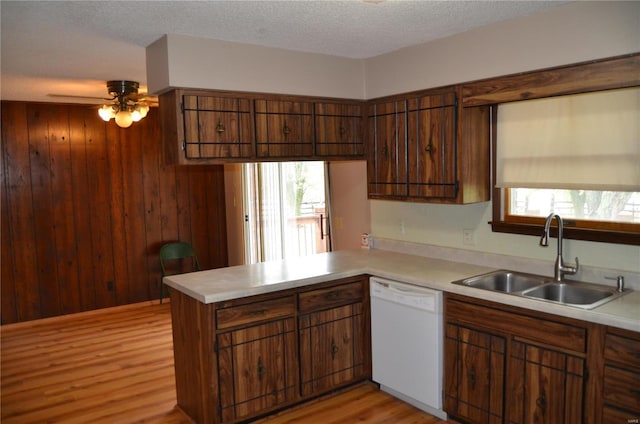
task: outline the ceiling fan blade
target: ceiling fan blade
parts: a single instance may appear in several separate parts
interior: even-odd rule
[[[158,98],[157,96],[149,95],[146,93],[136,93],[138,94],[134,94],[127,96],[130,98],[136,101],[144,101],[148,103],[153,105],[157,105],[158,103]]]
[[[48,93],[47,96],[50,97],[64,99],[76,99],[91,100],[96,101],[96,104],[101,103],[110,102],[114,100],[114,98],[108,98],[93,96],[88,96],[67,94],[53,93]],[[128,98],[134,101],[138,102],[143,101],[147,103],[151,106],[158,106],[158,96],[147,95],[146,93],[130,94]]]
[[[81,99],[94,100],[98,100],[102,102],[105,101],[109,101],[113,99],[108,98],[93,96],[86,96],[78,95],[64,94],[52,93],[48,93],[47,95],[48,97],[61,98],[72,98]]]

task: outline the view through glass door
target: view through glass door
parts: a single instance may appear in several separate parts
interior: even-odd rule
[[[326,191],[325,162],[274,162],[243,164],[243,182],[245,221],[245,262],[251,263],[292,258],[330,251],[328,208]]]

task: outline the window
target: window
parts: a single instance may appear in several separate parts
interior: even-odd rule
[[[640,244],[640,88],[625,89],[501,104],[497,108],[496,131],[494,135],[496,181],[493,230],[536,235],[546,216],[552,212],[564,217],[568,238],[635,244]]]
[[[601,228],[633,230],[634,225],[640,224],[640,192],[625,192],[582,190],[566,190],[513,188],[508,190],[508,202],[505,209],[505,220],[517,222],[526,217],[545,217],[553,212],[558,214],[576,226],[580,220],[590,222],[589,226],[597,226]],[[588,227],[584,223],[580,222],[582,227]]]

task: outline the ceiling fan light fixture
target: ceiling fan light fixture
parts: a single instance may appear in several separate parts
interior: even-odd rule
[[[127,96],[133,94],[137,94],[139,87],[139,83],[134,81],[122,80],[112,80],[107,82],[107,89],[109,93],[115,98],[121,96]]]
[[[139,82],[124,80],[112,80],[106,82],[108,94],[113,97],[109,99],[112,103],[103,105],[98,111],[99,116],[104,120],[108,122],[113,117],[117,125],[122,128],[127,128],[131,126],[133,122],[137,122],[144,118],[148,113],[149,107],[147,103],[139,100],[138,94]]]
[[[114,106],[108,105],[103,105],[98,111],[100,118],[107,122],[111,119],[115,117],[116,112],[113,107]]]
[[[131,113],[131,117],[133,122],[139,122],[142,118],[142,116],[139,110],[138,109],[134,109]]]
[[[123,128],[127,128],[131,126],[133,122],[133,120],[132,113],[127,110],[120,110],[120,111],[116,113],[115,120],[116,124],[120,127]]]
[[[149,105],[146,103],[141,103],[138,105],[138,109],[140,113],[142,118],[144,118],[147,116],[149,109]]]
[[[138,103],[133,109],[131,113],[133,121],[133,122],[137,122],[144,118],[147,114],[149,109],[149,106],[145,103]]]

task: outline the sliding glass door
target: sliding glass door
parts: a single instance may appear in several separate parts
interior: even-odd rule
[[[285,259],[325,252],[330,250],[330,242],[328,222],[327,188],[325,182],[325,162],[275,162],[243,164],[243,182],[245,221],[245,258],[247,263]]]

